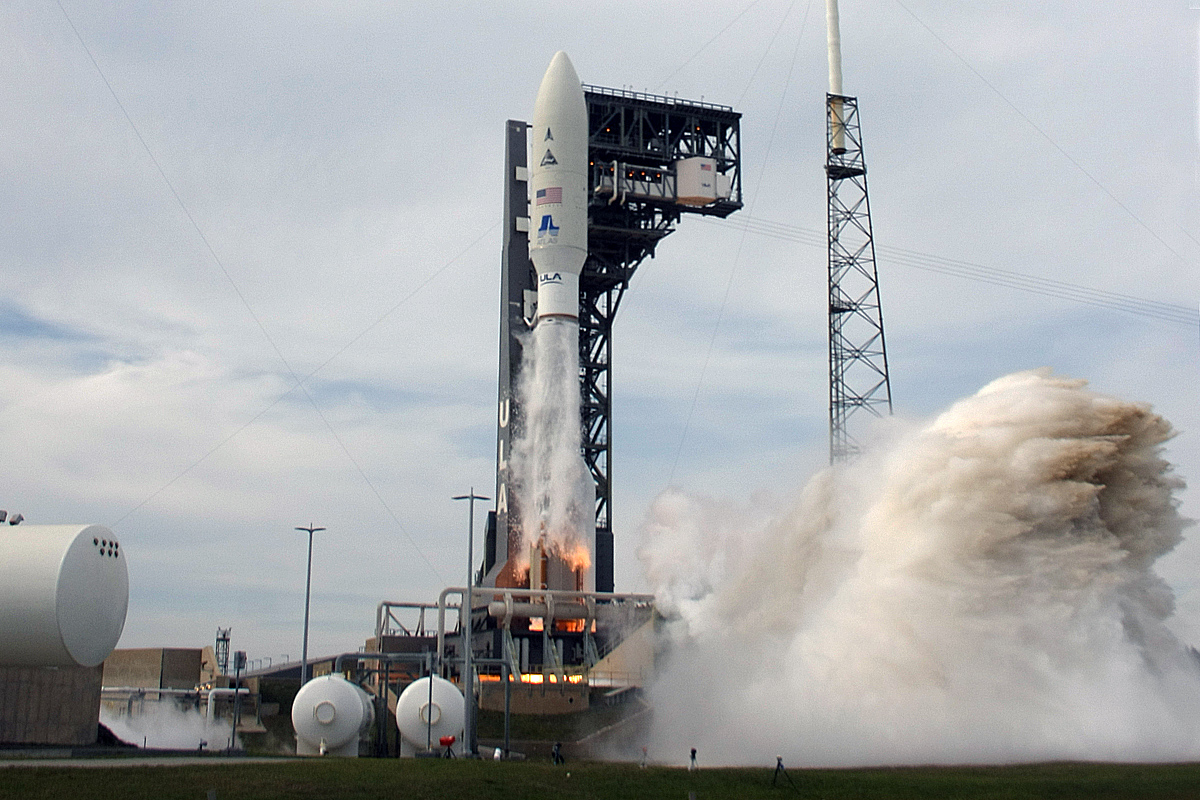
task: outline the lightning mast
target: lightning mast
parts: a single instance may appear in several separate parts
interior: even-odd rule
[[[877,416],[893,412],[867,187],[866,170],[859,129],[857,98],[843,94],[837,0],[826,0],[830,89],[826,98],[827,134],[828,258],[829,388],[830,464],[846,461],[858,452],[861,446],[848,431],[848,419],[861,408]]]

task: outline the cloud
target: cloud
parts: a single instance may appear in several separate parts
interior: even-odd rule
[[[565,46],[585,81],[739,105],[747,196],[757,217],[824,230],[824,50],[821,14],[759,2],[717,39],[712,38],[742,10],[712,2],[662,24],[665,6],[620,2],[582,12],[576,4],[463,7],[412,3],[138,7],[84,2],[63,5],[121,103],[119,107],[58,8],[23,2],[0,9],[5,84],[0,90],[0,272],[6,291],[0,323],[0,441],[6,441],[5,504],[37,522],[93,520],[115,524],[129,553],[134,598],[123,646],[180,643],[176,619],[194,645],[228,624],[254,657],[298,652],[305,552],[295,524],[326,525],[314,555],[314,652],[354,650],[372,631],[375,608],[343,598],[430,599],[465,572],[464,510],[448,498],[471,487],[492,493],[503,121],[527,116],[552,51]],[[980,74],[974,74],[900,7],[843,10],[847,88],[860,94],[877,238],[893,245],[1165,301],[1195,303],[1195,148],[1195,19],[1180,5],[1145,13],[1106,1],[1083,12],[1024,3],[945,10],[907,5]],[[637,588],[633,531],[670,476],[693,492],[740,497],[804,473],[824,456],[825,418],[825,270],[823,250],[686,219],[633,279],[614,334],[613,514],[619,588]],[[1098,389],[1159,406],[1182,432],[1167,448],[1185,478],[1200,471],[1195,385],[1195,332],[913,270],[879,259],[897,410],[922,414],[1011,369],[1043,366],[1094,379]],[[1200,517],[1188,492],[1183,512]]]

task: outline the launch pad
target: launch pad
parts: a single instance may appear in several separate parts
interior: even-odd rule
[[[506,713],[517,696],[531,714],[583,710],[594,696],[612,700],[644,685],[655,660],[653,596],[614,593],[611,475],[613,462],[610,433],[612,333],[615,316],[634,272],[687,213],[724,218],[742,207],[739,112],[728,106],[580,84],[565,53],[557,53],[547,72],[534,107],[535,161],[530,161],[530,124],[514,119],[506,122],[504,216],[501,278],[495,509],[488,514],[482,563],[471,564],[470,587],[445,588],[439,601],[434,644],[421,615],[414,630],[399,624],[393,612],[411,604],[381,603],[369,652],[428,652],[444,677],[457,677],[465,690],[466,752],[475,752],[474,709],[502,704]],[[547,544],[557,529],[541,515],[540,529],[523,536],[520,502],[540,503],[543,496],[515,483],[512,452],[526,430],[538,431],[534,403],[525,409],[517,385],[540,333],[553,331],[570,360],[553,371],[555,388],[578,386],[578,455],[569,441],[563,448],[579,468],[575,485],[594,489],[594,509],[574,504],[571,520],[585,530],[587,554]],[[445,619],[448,595],[459,597],[457,626]],[[556,431],[572,428],[573,405],[568,418],[554,417]]]

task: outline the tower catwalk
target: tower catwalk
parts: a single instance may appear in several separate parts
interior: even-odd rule
[[[826,97],[828,215],[829,429],[830,463],[844,462],[861,448],[848,429],[848,419],[860,408],[880,417],[884,408],[890,415],[892,404],[867,186],[866,167],[861,144],[856,98],[830,92]]]

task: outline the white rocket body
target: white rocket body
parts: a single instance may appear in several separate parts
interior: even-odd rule
[[[532,155],[530,171],[530,257],[538,277],[538,320],[549,317],[578,319],[578,293],[579,277],[587,256],[587,198],[588,118],[582,87],[576,72],[565,52],[559,51],[552,60],[541,83],[535,103],[532,126]]]

